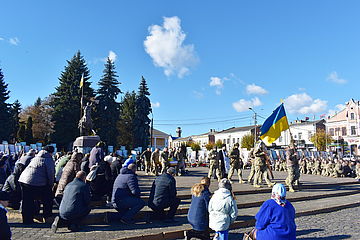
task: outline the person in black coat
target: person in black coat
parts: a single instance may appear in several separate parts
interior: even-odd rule
[[[122,168],[114,183],[112,197],[112,202],[115,209],[120,213],[121,217],[121,221],[125,223],[134,223],[133,217],[145,206],[145,202],[140,198],[140,190],[138,182],[137,175],[135,174],[136,170],[136,164],[131,164],[127,167]]]
[[[112,182],[112,178],[111,169],[109,163],[103,160],[103,161],[99,162],[98,165],[98,169],[96,173],[96,177],[92,182],[91,180],[90,185],[92,200],[96,201],[101,200],[103,196],[107,195],[107,200],[109,201],[111,200]]]
[[[222,175],[221,178],[227,178],[227,175],[225,167],[226,161],[225,163],[225,158],[227,155],[226,149],[226,145],[225,144],[221,147],[223,148],[218,152],[217,158],[219,162],[219,166],[221,174]]]
[[[176,181],[174,177],[175,173],[175,169],[171,166],[167,171],[167,172],[157,177],[153,183],[150,194],[148,205],[154,212],[154,219],[173,221],[174,216],[178,207],[180,203],[180,199],[176,197],[177,193],[176,186]],[[166,215],[164,210],[167,208],[170,208]]]
[[[77,231],[79,228],[78,224],[83,219],[89,214],[91,209],[89,205],[90,203],[90,193],[89,186],[85,183],[86,175],[85,171],[79,171],[76,175],[75,179],[66,186],[63,195],[59,210],[59,216],[56,217],[51,227],[54,233],[56,232],[58,227],[62,225],[67,225],[70,231]]]
[[[9,198],[8,194],[6,192],[0,191],[0,239],[3,240],[11,240],[12,233],[11,232],[10,225],[9,227],[7,216],[6,217],[7,212],[6,207],[8,206]]]

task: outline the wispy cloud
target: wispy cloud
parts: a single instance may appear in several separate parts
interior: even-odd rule
[[[263,95],[268,93],[269,92],[262,87],[254,84],[250,84],[246,86],[246,90],[247,94],[259,95]]]
[[[115,62],[117,58],[117,54],[113,51],[110,50],[108,56],[109,59],[113,62]]]
[[[327,114],[327,116],[333,117],[331,116],[333,116],[342,110],[346,107],[344,104],[337,104],[335,107],[335,109],[330,109]]]
[[[154,108],[159,108],[160,106],[160,102],[151,102],[151,107]]]
[[[305,93],[300,93],[302,94],[294,94],[290,96],[285,99],[285,104],[286,108],[290,113],[307,114],[313,114],[323,112],[327,109],[327,101],[319,99],[313,99],[312,97]]]
[[[339,77],[336,71],[332,71],[334,72],[331,72],[327,78],[327,80],[338,84],[346,84],[347,82],[347,80]]]
[[[148,28],[149,34],[144,42],[145,51],[149,54],[152,59],[155,66],[162,67],[166,76],[176,75],[181,78],[190,72],[190,68],[196,65],[198,61],[194,48],[194,45],[190,44],[189,45],[183,44],[186,36],[181,27],[181,20],[176,16],[172,17],[164,17],[163,26],[153,25]]]
[[[262,103],[258,97],[254,97],[256,98],[252,98],[251,100],[241,99],[238,101],[233,103],[232,105],[234,109],[238,112],[243,112],[248,110],[253,107],[260,106],[262,105]]]
[[[0,37],[0,41],[6,40],[4,38]]]
[[[221,91],[224,86],[224,80],[218,77],[211,77],[210,80],[210,84],[208,84],[212,87],[215,87],[216,89],[215,91],[217,95],[221,95]]]
[[[14,38],[10,38],[9,41],[10,44],[13,45],[17,46],[20,42],[20,40],[16,37],[12,37]]]
[[[202,99],[204,97],[204,93],[199,91],[193,90],[193,95],[194,93],[195,98],[200,99]]]

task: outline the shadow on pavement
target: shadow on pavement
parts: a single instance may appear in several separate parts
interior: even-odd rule
[[[305,230],[298,230],[296,233],[297,236],[300,236],[316,232],[324,231],[324,229],[309,229]]]
[[[321,237],[301,237],[296,239],[310,240],[314,239],[323,240],[333,240],[346,239],[350,239],[351,237],[351,235],[333,235],[335,236]]]

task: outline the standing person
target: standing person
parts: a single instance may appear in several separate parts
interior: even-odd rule
[[[65,188],[59,210],[59,216],[56,217],[51,227],[54,234],[61,225],[67,225],[68,229],[72,231],[79,231],[79,222],[87,216],[90,212],[90,193],[89,186],[85,183],[86,175],[85,171],[78,171],[73,181],[68,184]]]
[[[121,221],[126,224],[130,224],[135,222],[134,219],[135,214],[139,212],[145,205],[145,203],[140,197],[140,190],[136,173],[136,165],[133,163],[125,167],[122,168],[114,183],[112,195],[112,202],[115,209],[120,213],[121,217]]]
[[[176,186],[176,181],[174,177],[175,173],[175,169],[171,166],[166,172],[156,178],[153,182],[148,203],[149,207],[154,211],[154,218],[161,220],[172,222],[174,221],[174,217],[178,207],[180,203],[180,199],[176,197],[177,193]],[[167,209],[166,208],[170,208],[166,214],[164,210]]]
[[[209,224],[209,218],[208,207],[210,199],[211,194],[209,190],[210,182],[210,178],[206,177],[203,177],[200,183],[195,184],[191,189],[192,199],[189,211],[188,212],[188,220],[191,225],[193,229],[189,231],[185,231],[185,240],[189,240],[194,237],[194,238],[198,238],[202,240],[210,240],[209,230],[208,232]]]
[[[252,148],[249,153],[248,156],[248,161],[250,162],[251,166],[250,172],[248,178],[248,183],[250,184],[254,177],[255,173],[255,163],[254,148]]]
[[[8,206],[9,202],[9,196],[6,192],[0,191],[0,239],[3,240],[11,240],[12,233],[11,232],[10,225],[9,227],[7,216],[6,217],[7,212],[6,207]]]
[[[252,239],[263,240],[271,239],[282,240],[296,240],[295,208],[291,204],[286,198],[286,188],[281,184],[277,184],[273,186],[271,198],[263,203],[259,211],[255,216],[256,222],[255,229],[253,229],[249,235]]]
[[[160,153],[158,148],[157,147],[153,153],[152,152],[151,158],[151,162],[152,170],[153,174],[157,176],[159,175],[160,163]]]
[[[226,144],[223,144],[222,148],[218,153],[219,167],[221,170],[221,178],[227,178],[227,175],[230,168],[230,164],[228,156],[226,149]]]
[[[59,204],[59,206],[61,201],[66,185],[72,181],[75,177],[77,172],[81,170],[80,166],[83,155],[82,153],[74,152],[71,157],[71,158],[67,163],[63,169],[63,171],[56,190],[55,196]]]
[[[101,141],[97,143],[95,147],[94,146],[90,152],[89,161],[89,168],[90,168],[97,163],[98,163],[102,162],[105,156],[105,143]]]
[[[145,172],[147,176],[151,171],[151,157],[152,153],[150,148],[148,148],[140,155],[141,156],[139,157],[144,159],[145,167]]]
[[[264,143],[260,140],[256,143],[256,144],[254,152],[255,158],[255,171],[254,184],[253,182],[254,187],[258,188],[262,187],[259,185],[262,180],[263,176],[269,188],[275,185],[275,183],[272,183],[269,177],[267,164],[266,163],[267,154],[266,151],[266,147]]]
[[[221,172],[219,164],[219,159],[217,157],[217,148],[215,145],[213,149],[212,148],[208,156],[210,162],[210,166],[208,174],[208,177],[210,180],[215,170],[215,176],[218,181],[221,179]]]
[[[52,214],[53,197],[52,188],[54,183],[55,173],[55,166],[54,161],[52,157],[54,150],[54,146],[47,146],[36,155],[25,169],[20,176],[19,181],[21,186],[22,192],[22,213],[23,223],[28,224],[33,223],[34,211],[35,207],[34,202],[35,199],[41,199],[43,203],[43,216],[45,219],[51,216]]]
[[[182,148],[177,148],[175,153],[175,157],[177,160],[178,161],[176,169],[177,175],[180,176],[185,174],[185,156],[182,150],[180,149]]]
[[[169,156],[169,152],[167,147],[165,147],[161,153],[160,156],[162,171],[161,169],[161,174],[165,173],[167,169],[169,166],[169,160],[168,162]]]
[[[232,188],[231,184],[229,180],[224,178],[220,180],[219,185],[219,189],[215,191],[209,203],[209,227],[216,232],[215,236],[218,237],[213,239],[228,240],[228,234],[230,225],[235,221],[238,213],[237,205],[232,192]]]
[[[242,174],[243,162],[240,156],[239,145],[237,142],[234,146],[233,150],[230,153],[230,168],[228,178],[230,181],[231,183],[231,179],[235,170],[237,170],[239,181],[240,184],[244,183],[244,180],[242,178]]]
[[[299,186],[298,181],[299,183],[300,173],[299,161],[298,157],[294,143],[294,141],[292,140],[286,151],[286,158],[288,175],[285,181],[285,182],[289,187],[289,191],[291,192],[295,192],[294,188],[294,184]],[[320,165],[320,161],[316,161],[319,163],[319,167]]]

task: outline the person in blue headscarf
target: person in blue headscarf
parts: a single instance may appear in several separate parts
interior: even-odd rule
[[[277,184],[273,186],[271,198],[263,203],[259,211],[255,216],[256,222],[255,229],[251,231],[250,236],[252,239],[263,240],[296,240],[295,208],[293,206],[286,198],[286,189],[283,184]]]

